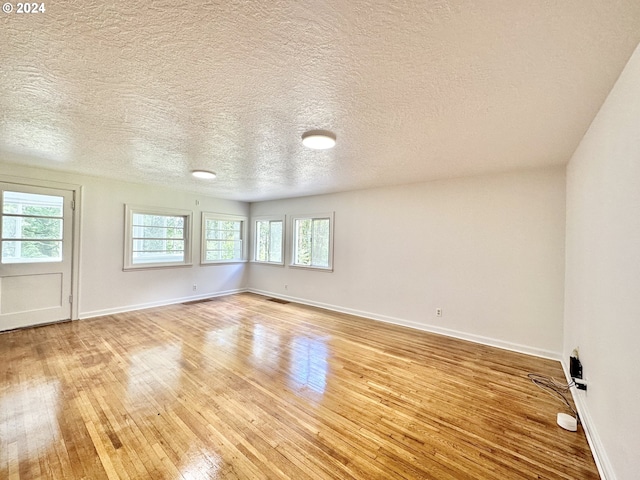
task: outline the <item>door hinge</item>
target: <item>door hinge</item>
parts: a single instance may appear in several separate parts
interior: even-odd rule
[[[75,210],[75,200],[72,200],[71,203],[71,209],[74,210]]]
[[[73,302],[73,296],[71,295],[69,295],[69,303],[72,304]]]

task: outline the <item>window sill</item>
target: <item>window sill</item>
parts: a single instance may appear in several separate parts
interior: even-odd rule
[[[201,267],[202,266],[217,265],[225,265],[232,264],[247,263],[247,260],[223,260],[221,261],[214,261],[200,262]]]
[[[308,270],[321,271],[330,273],[334,272],[332,267],[324,267],[310,266],[300,265],[290,264],[289,266],[290,268]]]
[[[192,267],[194,265],[191,263],[185,263],[175,264],[167,263],[165,264],[150,264],[132,265],[128,265],[123,267],[123,271],[149,270],[172,268]]]

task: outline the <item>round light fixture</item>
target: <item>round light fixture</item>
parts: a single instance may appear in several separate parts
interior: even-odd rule
[[[302,143],[307,147],[313,149],[329,149],[334,147],[336,143],[336,135],[330,131],[322,130],[314,130],[306,132],[302,135]]]
[[[214,172],[202,170],[194,170],[191,172],[194,177],[201,179],[214,179],[216,178],[216,174]]]

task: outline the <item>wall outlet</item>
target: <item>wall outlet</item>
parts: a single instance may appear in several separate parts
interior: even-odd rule
[[[442,308],[436,308],[436,316],[438,317],[442,317]]]
[[[285,290],[288,290],[288,284],[285,284],[284,287]]]
[[[575,378],[582,379],[583,377],[583,370],[582,365],[578,357],[572,356],[570,356],[570,376],[575,379]]]
[[[193,288],[192,286],[193,291],[196,291],[197,289],[197,284],[193,284]]]
[[[586,391],[587,389],[587,382],[581,379],[574,379],[574,383],[575,383],[577,389],[580,390]]]

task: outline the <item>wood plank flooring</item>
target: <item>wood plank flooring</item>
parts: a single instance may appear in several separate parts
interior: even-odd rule
[[[584,479],[599,478],[581,426],[577,433],[564,431],[554,423],[562,404],[532,384],[526,375],[531,371],[563,379],[560,363],[295,304],[278,304],[255,294],[239,294],[202,303],[177,305],[5,333],[0,338],[0,478],[5,479],[399,479]]]

